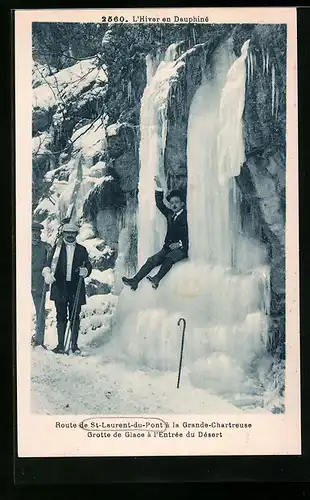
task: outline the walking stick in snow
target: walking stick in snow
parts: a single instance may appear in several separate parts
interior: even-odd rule
[[[80,275],[79,279],[75,297],[73,306],[71,316],[67,325],[65,333],[64,352],[68,355],[71,347],[72,333],[74,330],[75,323],[76,321],[77,311],[79,300],[80,293],[83,277],[81,276]],[[85,262],[83,262],[82,267],[86,266],[85,265]]]
[[[183,327],[182,334],[181,345],[180,358],[178,375],[177,388],[179,388],[180,383],[181,371],[183,355],[184,341],[186,325],[186,321],[184,318],[180,318],[178,321],[178,325],[180,325],[182,321],[183,323]]]

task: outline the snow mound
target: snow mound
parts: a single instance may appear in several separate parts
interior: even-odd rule
[[[223,269],[183,262],[175,264],[172,271],[164,278],[157,290],[153,290],[147,279],[140,283],[138,290],[134,291],[126,287],[121,292],[115,317],[111,342],[106,346],[105,355],[122,360],[128,365],[143,369],[152,369],[166,371],[177,371],[179,362],[183,323],[179,324],[180,318],[184,318],[186,322],[183,365],[188,371],[191,384],[218,393],[225,387],[225,392],[241,391],[248,378],[248,367],[252,358],[261,357],[265,347],[261,332],[266,329],[267,317],[260,313],[260,288],[257,282],[257,296],[253,298],[252,309],[248,309],[243,317],[231,298],[234,286],[239,286],[241,295],[246,293],[246,276],[233,277]],[[221,277],[223,285],[216,302],[212,300],[212,290]]]
[[[117,299],[118,298],[110,294],[104,295],[94,295],[87,298],[87,304],[82,307],[81,313],[80,334],[86,336],[84,340],[79,345],[88,345],[92,347],[98,347],[104,344],[110,338]]]
[[[91,274],[90,277],[102,283],[105,283],[111,286],[113,285],[114,281],[114,273],[113,269],[109,269],[102,271],[101,271],[97,269],[93,269]]]

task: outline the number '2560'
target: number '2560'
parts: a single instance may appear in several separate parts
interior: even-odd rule
[[[125,22],[125,18],[123,16],[117,17],[119,16],[113,16],[115,17],[110,16],[106,17],[107,16],[102,16],[102,22]]]

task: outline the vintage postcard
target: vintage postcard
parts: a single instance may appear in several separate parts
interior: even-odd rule
[[[16,135],[16,283],[17,327],[16,336],[18,457],[232,455],[301,455],[300,404],[298,196],[297,45],[295,8],[165,9],[64,10],[16,10],[15,15]]]

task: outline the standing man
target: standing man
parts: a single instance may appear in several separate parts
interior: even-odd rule
[[[187,214],[184,197],[181,191],[177,190],[172,190],[166,198],[170,205],[170,208],[165,205],[164,201],[164,192],[159,177],[155,176],[156,187],[155,194],[155,200],[158,210],[166,217],[167,223],[167,230],[165,240],[162,249],[157,253],[149,257],[133,278],[122,277],[122,282],[133,290],[137,289],[140,281],[146,276],[151,283],[153,288],[157,289],[161,280],[170,270],[175,263],[188,257],[188,246],[189,248],[188,233]],[[155,277],[147,276],[149,272],[157,266],[161,266]]]
[[[41,232],[43,228],[43,225],[35,221],[32,224],[32,273],[31,292],[36,314],[36,332],[32,339],[32,345],[36,347],[40,345],[44,347],[45,317],[45,305],[46,287],[44,284],[44,280],[42,276],[42,269],[46,266],[48,254],[47,246],[41,239]]]
[[[67,322],[71,320],[73,307],[76,296],[79,278],[83,278],[77,304],[76,314],[74,323],[71,327],[72,352],[78,354],[81,352],[77,344],[80,322],[80,316],[81,306],[86,304],[85,286],[84,279],[91,274],[92,268],[86,248],[76,242],[76,238],[80,229],[74,224],[68,223],[63,226],[62,232],[63,234],[63,239],[54,275],[51,269],[52,261],[56,246],[53,249],[48,261],[47,265],[42,272],[46,284],[51,285],[50,299],[55,302],[58,340],[58,344],[53,350],[54,353],[64,353],[64,345]]]

